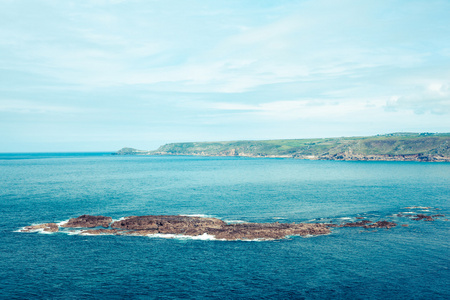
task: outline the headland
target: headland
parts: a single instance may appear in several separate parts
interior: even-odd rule
[[[431,162],[450,162],[450,133],[393,133],[391,134],[373,136],[308,139],[272,140],[252,141],[203,142],[174,143],[166,144],[153,151],[139,150],[132,148],[123,148],[113,154],[122,155],[176,155],[254,157],[287,158],[315,160],[373,161],[408,161]]]

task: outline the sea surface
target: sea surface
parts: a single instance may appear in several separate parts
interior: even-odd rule
[[[0,154],[0,299],[450,299],[450,222],[445,220],[450,216],[450,163],[310,161],[306,160],[257,158],[166,156],[118,156],[105,153],[43,153],[37,154]],[[88,236],[77,234],[55,233],[51,234],[18,232],[22,227],[32,224],[64,221],[83,214],[104,215],[116,219],[132,215],[165,214],[213,216],[228,222],[354,222],[363,216],[373,221],[386,220],[398,223],[397,227],[390,229],[334,228],[331,235],[311,237],[294,237],[273,241],[225,241],[182,238],[117,236]],[[406,217],[398,217],[399,212],[404,215],[427,214],[445,214],[432,222],[416,221]]]

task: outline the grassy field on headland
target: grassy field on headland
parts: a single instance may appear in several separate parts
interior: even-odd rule
[[[204,142],[174,143],[164,145],[153,151],[138,150],[131,148],[124,148],[118,151],[117,154],[126,155],[186,155],[264,157],[284,157],[304,159],[347,160],[401,160],[424,161],[450,161],[450,133],[395,133],[391,134],[363,137],[351,137],[329,138],[250,141]]]

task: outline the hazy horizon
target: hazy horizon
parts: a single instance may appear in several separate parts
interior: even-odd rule
[[[289,1],[127,1],[115,0],[69,1],[38,0],[18,1],[0,0],[0,60],[1,64],[0,107],[0,152],[110,152],[126,146],[150,151],[164,144],[180,142],[321,138],[352,136],[368,136],[398,132],[450,132],[450,7],[450,1],[333,1],[329,0]]]

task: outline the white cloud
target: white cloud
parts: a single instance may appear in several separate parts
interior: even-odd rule
[[[87,109],[82,109],[71,106],[64,106],[43,104],[31,101],[17,100],[4,100],[0,100],[0,112],[14,113],[27,114],[46,114],[51,113],[55,114],[76,113],[83,113],[87,111]]]
[[[395,111],[408,110],[412,111],[416,114],[423,114],[428,113],[440,115],[446,114],[450,114],[450,83],[438,82],[433,82],[417,90],[412,93],[393,97],[387,102],[385,107],[387,111]],[[450,121],[448,123],[450,126]]]
[[[240,103],[216,103],[210,106],[211,109],[227,112],[233,112],[250,116],[257,116],[265,118],[283,120],[316,119],[326,119],[341,118],[345,116],[353,116],[359,113],[364,113],[369,110],[380,109],[384,103],[382,99],[373,99],[362,101],[358,99],[334,100],[330,101],[319,101],[313,100],[281,101],[276,101],[251,105]]]

